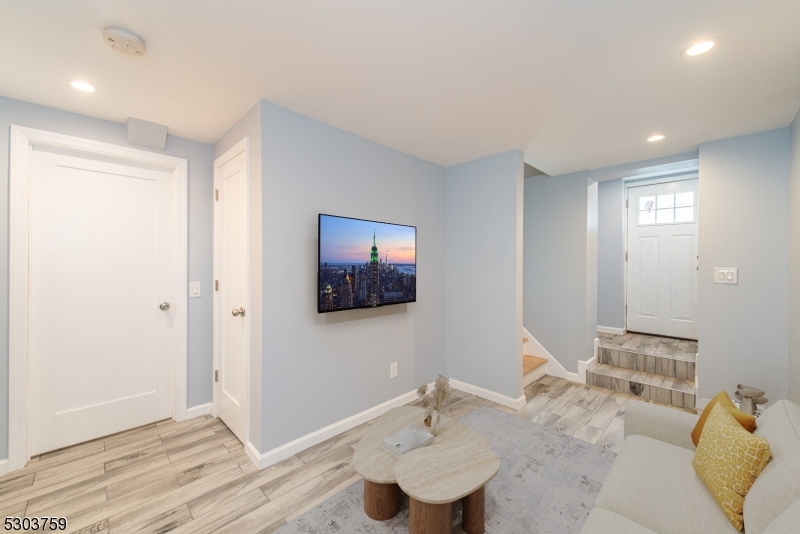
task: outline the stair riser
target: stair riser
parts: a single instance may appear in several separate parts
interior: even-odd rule
[[[612,377],[587,371],[586,376],[587,384],[613,391],[663,403],[685,408],[694,408],[696,399],[694,394],[686,393],[656,386],[636,382],[620,378]]]
[[[605,348],[600,347],[599,352],[599,362],[616,367],[681,379],[693,380],[695,376],[695,362],[679,360],[624,351]]]

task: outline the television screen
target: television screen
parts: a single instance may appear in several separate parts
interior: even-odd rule
[[[319,214],[318,313],[324,313],[349,309],[375,307],[416,301],[416,227]]]

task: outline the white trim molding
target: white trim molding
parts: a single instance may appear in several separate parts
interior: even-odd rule
[[[9,469],[9,466],[8,459],[2,459],[4,460],[0,460],[0,476],[1,476],[7,473]]]
[[[548,361],[547,363],[528,373],[523,375],[523,379],[522,383],[523,389],[532,384],[547,374],[549,363]]]
[[[291,456],[382,415],[393,408],[405,405],[417,399],[417,391],[416,389],[385,402],[308,434],[285,444],[260,454],[249,440],[245,448],[246,454],[258,469],[262,470]],[[459,389],[451,378],[451,386]]]
[[[416,389],[392,399],[347,418],[339,421],[261,454],[249,440],[245,447],[245,452],[249,458],[258,469],[262,470],[302,451],[378,417],[395,407],[403,406],[417,399]],[[516,409],[522,408],[526,403],[526,398],[524,394],[516,399],[482,388],[450,378],[450,384],[452,388]]]
[[[540,357],[547,359],[549,363],[548,364],[547,374],[559,378],[567,378],[565,369],[549,352],[541,343],[539,343],[529,331],[523,327],[523,336],[528,339],[528,343],[531,349],[527,354]]]
[[[173,416],[178,422],[186,419],[187,365],[188,248],[188,160],[163,154],[12,125],[10,130],[9,218],[9,411],[8,458],[5,469],[11,471],[24,467],[29,459],[29,299],[29,260],[30,190],[31,152],[34,147],[50,147],[83,155],[94,156],[169,170],[175,176],[175,264],[174,283],[175,301],[173,306],[175,354],[173,396]]]
[[[212,403],[207,403],[196,406],[187,409],[186,414],[186,420],[187,420],[206,415],[211,414],[213,406]]]
[[[522,408],[526,403],[526,398],[524,394],[516,399],[487,389],[450,378],[450,386],[459,390],[508,407],[516,410]]]
[[[576,382],[586,384],[586,372],[589,367],[596,362],[598,358],[599,342],[599,338],[595,338],[593,342],[593,357],[587,360],[578,360],[577,364],[578,372],[576,373],[567,372],[566,379]]]
[[[604,333],[618,335],[623,335],[627,333],[627,330],[624,328],[611,327],[601,326],[597,326],[598,333]]]

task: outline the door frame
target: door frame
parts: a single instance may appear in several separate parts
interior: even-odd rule
[[[153,152],[19,126],[10,125],[9,221],[9,373],[8,382],[9,404],[8,471],[22,468],[30,460],[29,317],[30,308],[29,277],[29,252],[31,153],[34,147],[46,147],[66,150],[79,156],[97,156],[117,162],[145,165],[171,171],[174,177],[175,238],[174,285],[174,369],[172,400],[174,420],[181,421],[186,419],[187,405],[187,377],[188,239],[188,164],[186,159]]]
[[[623,225],[624,255],[623,259],[624,273],[623,295],[624,311],[624,324],[623,333],[627,333],[628,329],[628,315],[627,311],[628,301],[628,264],[629,230],[628,226],[629,204],[629,192],[631,188],[697,179],[699,183],[699,170],[694,170],[675,175],[660,176],[655,178],[634,178],[627,180],[623,180],[624,193],[623,216]],[[699,217],[698,215],[697,227],[697,231],[699,235]],[[699,194],[697,208],[699,213]]]
[[[249,136],[244,138],[214,160],[214,224],[213,273],[214,282],[215,286],[213,290],[213,369],[215,374],[219,369],[221,356],[223,304],[222,299],[216,288],[216,284],[219,278],[221,255],[221,209],[216,197],[216,191],[221,190],[220,167],[241,153],[245,152],[246,170],[246,209],[247,231],[246,241],[247,245],[247,290],[245,322],[247,331],[246,342],[246,390],[245,441],[244,446],[247,451],[250,440],[250,427],[251,405],[250,401],[251,351],[251,321],[253,314],[251,308],[251,178]],[[218,404],[220,383],[212,376],[212,415],[218,418]]]

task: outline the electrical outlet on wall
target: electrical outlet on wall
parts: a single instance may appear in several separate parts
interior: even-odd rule
[[[398,366],[397,362],[395,362],[390,364],[390,378],[394,378],[397,377],[398,373]]]

